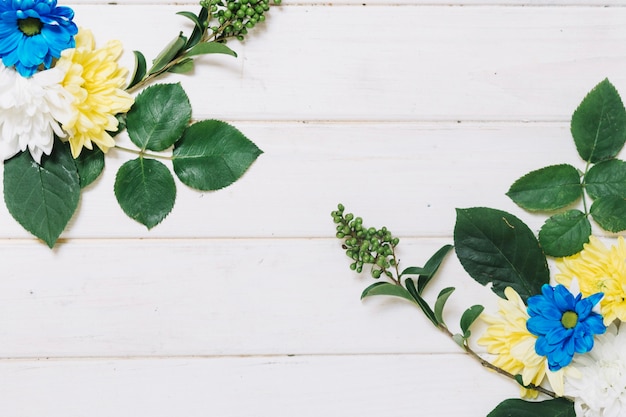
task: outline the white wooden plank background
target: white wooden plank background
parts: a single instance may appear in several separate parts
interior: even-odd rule
[[[565,161],[583,168],[571,142],[568,120],[585,93],[606,76],[626,95],[626,1],[553,0],[547,1],[348,0],[337,2],[288,2],[270,12],[268,22],[243,44],[231,43],[240,57],[205,57],[193,77],[171,76],[166,81],[181,82],[190,95],[196,119],[214,117],[231,121],[266,151],[242,180],[232,187],[213,193],[197,193],[181,186],[175,211],[150,233],[124,216],[113,200],[112,186],[116,169],[128,156],[111,151],[105,175],[83,195],[80,210],[54,251],[28,236],[0,207],[0,246],[3,268],[0,290],[0,407],[5,416],[105,416],[109,417],[204,416],[485,416],[501,399],[518,395],[516,386],[476,365],[404,301],[385,299],[359,300],[360,292],[370,281],[349,271],[329,215],[339,200],[373,225],[386,225],[402,238],[401,257],[405,265],[421,265],[439,246],[450,242],[455,208],[483,205],[512,211],[537,229],[543,220],[518,210],[504,195],[511,182],[531,169]],[[188,22],[174,12],[195,9],[195,2],[124,0],[115,5],[96,0],[72,1],[79,25],[93,29],[99,42],[118,37],[126,46],[125,65],[132,64],[131,51],[138,48],[151,57]],[[456,286],[447,320],[453,324],[465,307],[478,302],[493,310],[496,296],[467,277],[452,256],[427,294],[430,301],[441,287]]]

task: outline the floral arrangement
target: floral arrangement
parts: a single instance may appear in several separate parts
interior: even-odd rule
[[[570,164],[560,164],[534,170],[514,182],[506,194],[519,206],[530,211],[551,213],[536,236],[526,224],[512,214],[492,208],[480,207],[457,209],[452,244],[443,246],[421,267],[400,268],[396,252],[399,241],[389,230],[364,226],[362,219],[346,212],[342,204],[332,213],[337,236],[351,261],[350,268],[360,273],[366,268],[375,282],[363,291],[362,298],[380,295],[399,297],[418,307],[432,324],[455,342],[471,357],[487,368],[509,378],[520,386],[521,398],[507,399],[495,407],[488,417],[521,417],[525,416],[560,417],[618,417],[626,414],[626,331],[621,326],[626,320],[626,241],[615,234],[626,229],[626,162],[616,158],[626,142],[626,111],[617,90],[605,79],[589,92],[571,117],[571,133],[584,167],[580,170]],[[498,311],[485,313],[483,305],[474,305],[464,310],[456,332],[445,321],[444,309],[455,288],[443,288],[433,302],[426,301],[424,290],[433,279],[445,258],[453,249],[460,263],[469,276],[482,285],[488,285],[499,298]],[[483,322],[484,333],[470,344],[471,327],[477,320]],[[590,218],[605,232],[604,237],[593,235]],[[480,356],[474,345],[483,346],[489,355]],[[548,257],[558,272],[551,275]],[[605,245],[607,239],[617,240],[613,245]]]
[[[255,25],[265,20],[265,14],[270,8],[269,0],[202,0],[198,14],[185,11],[177,13],[191,21],[193,28],[188,35],[178,34],[149,65],[142,52],[134,51],[136,63],[133,73],[117,64],[122,52],[122,42],[112,40],[97,48],[93,34],[87,29],[77,27],[72,8],[57,5],[57,0],[0,0],[0,156],[4,162],[4,199],[9,212],[26,230],[53,247],[77,209],[81,192],[98,178],[105,165],[105,154],[111,149],[128,152],[136,156],[122,165],[116,175],[114,192],[121,208],[128,216],[150,229],[160,223],[172,210],[176,196],[176,185],[170,169],[158,159],[171,161],[174,174],[185,185],[203,191],[218,190],[238,180],[262,152],[258,147],[235,128],[224,122],[216,120],[191,121],[192,110],[188,97],[180,84],[148,84],[168,73],[190,73],[194,68],[194,62],[200,55],[213,54],[237,55],[225,44],[228,38],[243,39]],[[116,136],[125,131],[136,149],[125,148],[116,144]]]

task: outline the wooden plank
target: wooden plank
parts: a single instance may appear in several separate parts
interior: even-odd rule
[[[404,300],[382,297],[359,301],[362,290],[375,281],[364,274],[360,277],[348,268],[350,261],[343,252],[337,239],[240,239],[236,240],[128,241],[82,241],[62,246],[54,252],[32,243],[1,242],[3,257],[3,276],[0,282],[0,358],[33,357],[171,356],[190,355],[256,355],[448,352],[459,352],[459,347],[433,327],[416,307]],[[458,329],[457,323],[463,311],[472,304],[481,303],[491,311],[496,310],[497,296],[473,281],[464,272],[452,254],[425,294],[431,304],[441,289],[450,286],[458,287],[449,302],[446,317],[451,329]],[[403,266],[420,266],[449,239],[407,239],[402,241],[399,253]]]
[[[410,417],[421,415],[483,417],[501,400],[519,395],[516,385],[469,362],[469,358],[462,355],[402,355],[398,356],[357,356],[217,358],[166,358],[155,360],[68,360],[0,361],[1,383],[0,406],[5,414],[23,417],[38,417],[45,415],[76,417],[88,415],[94,417],[135,417],[140,416],[163,417],[179,416],[194,417],[218,416],[229,417],[288,416],[316,417],[323,416],[383,416]]]

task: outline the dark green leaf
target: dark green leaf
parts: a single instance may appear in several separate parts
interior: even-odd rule
[[[76,166],[70,152],[69,147],[56,139],[52,154],[48,157],[44,155],[40,165],[35,162],[27,151],[21,153],[4,163],[4,199],[9,212],[27,231],[46,242],[48,246],[52,248],[74,213],[78,205],[80,194],[80,185]]]
[[[544,224],[539,233],[539,241],[546,255],[557,257],[564,257],[573,255],[579,252],[583,249],[583,245],[588,242],[591,234],[591,225],[586,215],[578,210],[571,210],[551,216]]]
[[[546,167],[533,171],[518,179],[510,188],[507,194],[517,205],[527,210],[535,211],[546,210],[546,211],[555,210],[570,205],[582,196],[582,187],[580,181],[580,175],[577,169],[571,165],[564,164]]]
[[[398,285],[392,284],[388,282],[378,282],[371,285],[364,290],[361,296],[361,300],[362,299],[369,296],[380,295],[384,295],[400,297],[408,300],[414,303],[415,301],[408,291],[404,288]]]
[[[509,286],[516,290],[523,300],[540,293],[542,285],[549,282],[549,272],[545,256],[537,240],[531,230],[518,218],[503,211],[481,207],[465,209],[457,209],[457,217],[454,233],[454,240],[457,255],[462,265],[471,277],[483,285],[492,283],[492,290],[504,299],[504,289]]]
[[[204,33],[204,26],[203,22],[206,23],[208,16],[208,10],[206,7],[202,7],[197,17],[189,12],[180,12],[184,15],[188,13],[196,18],[192,19],[190,16],[186,16],[194,21],[194,29],[186,44],[185,49],[189,49],[195,45],[201,40]]]
[[[157,84],[149,87],[136,97],[135,102],[127,115],[127,130],[130,138],[134,144],[143,150],[147,149],[155,151],[162,151],[172,146],[182,135],[190,120],[192,111],[188,97],[180,84]]]
[[[596,199],[590,209],[590,213],[595,221],[606,231],[617,233],[626,230],[626,199],[618,196],[608,196]]]
[[[585,177],[585,185],[589,196],[594,199],[613,195],[626,198],[626,162],[618,159],[611,159],[597,164],[590,168]]]
[[[211,54],[224,54],[232,56],[237,58],[237,54],[231,49],[223,43],[215,42],[203,42],[199,43],[189,50],[185,55],[186,57],[190,57],[198,55]]]
[[[186,58],[181,61],[169,69],[168,72],[174,73],[185,74],[190,72],[193,71],[194,67],[195,67],[193,59],[189,58]]]
[[[78,158],[74,159],[78,173],[81,188],[85,188],[98,178],[104,168],[105,164],[104,153],[97,147],[92,150],[83,149]]]
[[[463,333],[463,338],[466,339],[470,338],[471,333],[469,329],[474,322],[480,315],[483,312],[484,308],[482,305],[475,305],[465,310],[460,320],[460,326]]]
[[[542,401],[527,401],[519,399],[508,399],[500,403],[487,417],[576,417],[573,402],[562,398],[558,398]]]
[[[441,265],[445,257],[453,247],[452,245],[444,245],[427,261],[424,267],[424,271],[419,275],[417,283],[417,291],[421,295],[426,286],[434,276]]]
[[[571,131],[579,154],[583,160],[594,163],[615,157],[622,148],[626,140],[626,111],[618,92],[606,78],[588,93],[574,113],[571,120]]]
[[[149,74],[153,74],[163,70],[184,48],[187,42],[187,38],[183,36],[181,32],[178,36],[171,41],[158,55],[153,62],[153,66],[149,69]]]
[[[195,25],[194,29],[196,29],[203,30],[204,28],[197,15],[194,13],[187,11],[180,11],[175,14],[180,15],[186,17],[191,20],[194,24]]]
[[[174,206],[176,191],[174,180],[168,168],[160,162],[152,159],[138,158],[127,162],[118,170],[116,177],[114,191],[120,206],[127,215],[150,229],[160,223],[170,212]]]
[[[415,301],[419,306],[422,310],[426,316],[436,327],[440,325],[436,318],[434,313],[426,301],[418,294],[414,283],[412,279],[408,278],[405,281],[405,285],[408,291]]]
[[[173,164],[175,173],[183,183],[193,188],[204,191],[221,189],[231,184],[241,177],[244,173],[262,152],[258,147],[235,128],[224,122],[213,120],[207,120],[193,124],[186,129],[182,137],[175,145],[173,156]]]
[[[145,77],[146,73],[146,60],[143,54],[139,51],[133,51],[136,60],[134,73],[130,83],[127,88],[129,88],[135,85],[139,82]]]
[[[456,289],[453,287],[448,287],[441,290],[436,300],[434,307],[434,313],[436,320],[440,323],[444,325],[443,312],[446,302],[452,293]]]

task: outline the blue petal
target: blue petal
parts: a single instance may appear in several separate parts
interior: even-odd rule
[[[561,312],[569,311],[573,311],[576,305],[574,297],[564,285],[558,284],[554,289],[554,297],[555,303]]]

